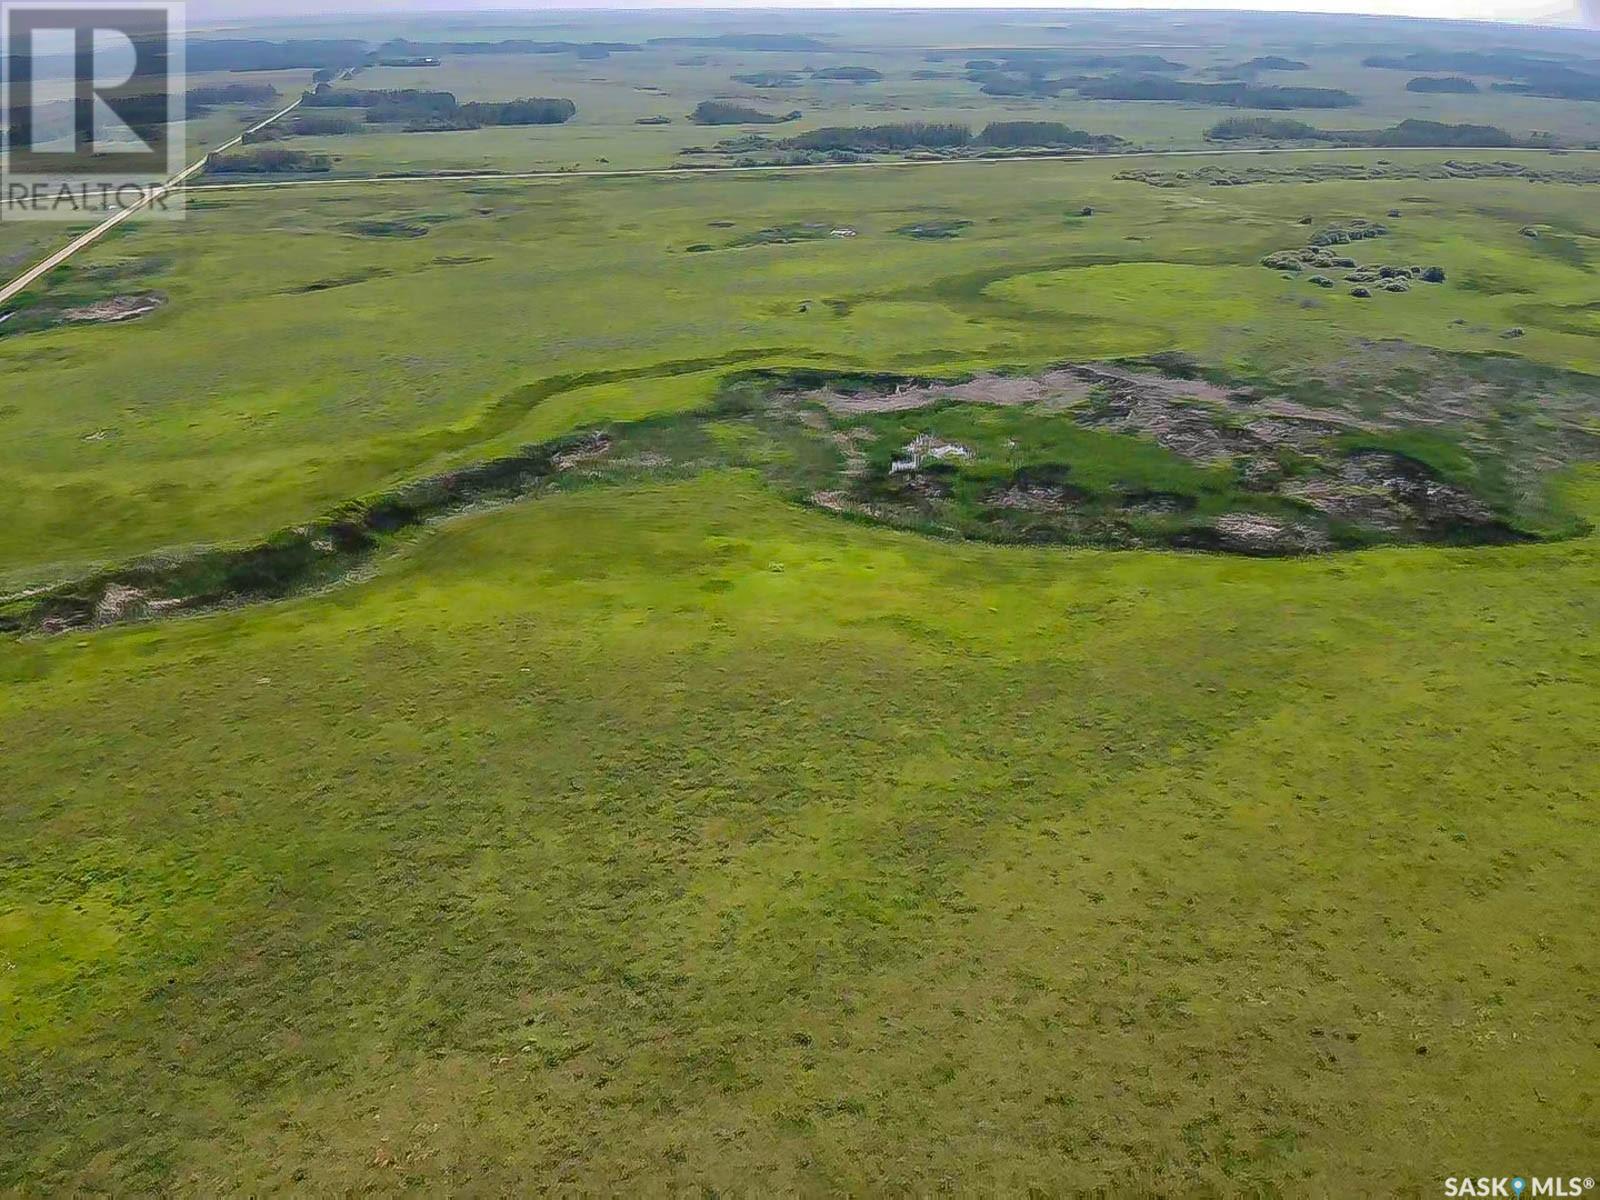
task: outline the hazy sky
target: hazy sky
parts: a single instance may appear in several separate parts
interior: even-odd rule
[[[432,11],[513,10],[534,13],[568,11],[577,8],[665,9],[678,8],[708,8],[748,10],[779,7],[827,9],[933,7],[974,8],[1193,8],[1366,13],[1460,19],[1545,20],[1576,21],[1580,5],[1585,6],[1594,23],[1600,23],[1600,0],[1256,0],[1255,4],[1224,0],[1158,0],[1149,4],[1122,0],[1084,0],[1078,3],[1018,0],[1002,5],[973,4],[970,0],[933,0],[909,6],[904,0],[863,3],[859,0],[805,0],[799,4],[758,0],[746,4],[731,0],[713,5],[682,3],[677,0],[620,0],[609,2],[541,4],[520,0],[190,0],[191,24],[247,16],[328,16],[338,13],[410,13]]]

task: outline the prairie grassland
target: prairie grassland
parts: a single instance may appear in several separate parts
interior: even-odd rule
[[[160,290],[168,304],[131,324],[67,327],[0,340],[0,364],[18,382],[0,409],[0,468],[13,483],[11,518],[0,531],[0,578],[22,584],[164,548],[249,538],[304,519],[370,489],[606,419],[696,406],[737,366],[812,364],[854,369],[946,372],[1183,350],[1220,367],[1292,379],[1356,373],[1389,340],[1448,351],[1516,354],[1535,364],[1600,372],[1594,321],[1597,221],[1585,186],[1505,180],[1411,179],[1167,188],[1117,178],[1119,163],[984,164],[701,178],[445,183],[201,193],[185,223],[138,225],[51,278],[42,297]],[[1306,241],[1311,213],[1319,225],[1359,217],[1388,221],[1392,234],[1366,244],[1363,257],[1444,264],[1450,282],[1365,301],[1260,267],[1261,256]],[[778,244],[741,245],[760,229],[805,224],[857,234]],[[958,238],[922,241],[894,232],[917,220],[971,220]],[[1395,153],[1391,161],[1419,166],[1508,155]],[[1576,159],[1512,155],[1541,170],[1567,169]],[[422,236],[374,236],[393,227]]]
[[[336,588],[184,618],[0,641],[0,1194],[593,1193],[1435,1195],[1443,1176],[1515,1166],[1584,1174],[1600,1137],[1595,799],[1600,781],[1600,535],[1478,548],[1408,547],[1277,559],[948,542],[792,504],[783,461],[714,400],[756,367],[944,377],[1162,354],[1310,414],[1363,419],[1347,445],[1387,447],[1449,483],[1548,490],[1548,514],[1600,522],[1600,223],[1586,154],[1396,152],[962,165],[669,178],[445,181],[195,192],[187,222],[128,226],[43,284],[0,331],[0,594],[198,545],[246,545],[406,483],[618,421],[702,447],[649,479],[642,436],[614,475],[394,532]],[[452,86],[466,99],[572,94],[581,113],[561,128],[294,139],[342,156],[340,171],[668,163],[699,129],[632,124],[721,93],[734,72],[868,61],[884,83],[801,86],[802,127],[922,118],[1060,120],[1156,146],[1196,145],[1217,107],[985,98],[959,76],[968,49],[1032,43],[1151,48],[1202,68],[1330,44],[1298,83],[1361,88],[1364,105],[1319,119],[1357,127],[1418,115],[1584,133],[1600,106],[1513,96],[1418,96],[1359,58],[1423,38],[1409,26],[1276,16],[842,16],[829,51],[787,55],[680,46],[586,62],[561,55],[367,72],[364,86]],[[807,452],[883,463],[933,427],[985,451],[964,468],[976,488],[1025,431],[1105,498],[1134,480],[1231,505],[1244,473],[1035,410],[948,408],[812,421]],[[1260,260],[1361,219],[1389,229],[1347,249],[1362,264],[1440,265],[1447,279],[1362,298]],[[729,30],[726,14],[450,20],[450,37],[644,38]],[[124,324],[77,323],[62,314],[95,300],[153,294],[163,305]],[[443,23],[309,22],[299,36],[439,36]],[[1420,26],[1457,45],[1549,46],[1547,32]],[[1520,162],[1545,179],[1439,178],[1445,163]],[[0,259],[17,262],[46,243],[44,227],[0,225]],[[1212,187],[1203,168],[1284,170],[1271,182]],[[762,13],[765,32],[810,33],[819,17]],[[1313,181],[1330,166],[1390,176]],[[203,141],[247,117],[219,109]]]
[[[1595,1142],[1593,992],[1579,964],[1600,933],[1593,872],[1600,699],[1595,539],[1508,549],[1377,551],[1308,562],[952,546],[795,510],[736,474],[666,487],[573,496],[451,523],[365,584],[308,600],[189,621],[0,647],[4,847],[0,1184],[43,1191],[520,1190],[531,1180],[583,1190],[1160,1190],[1426,1193],[1463,1161],[1579,1163]],[[1593,473],[1573,499],[1600,516]]]

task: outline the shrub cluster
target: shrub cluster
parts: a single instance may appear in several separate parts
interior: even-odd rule
[[[1360,103],[1357,97],[1341,89],[1305,87],[1258,86],[1241,82],[1195,83],[1145,76],[1109,78],[1085,83],[1076,88],[1085,98],[1136,101],[1187,101],[1236,107],[1272,110],[1351,107]]]
[[[1121,139],[1105,135],[1094,135],[1058,122],[1040,121],[1008,121],[991,123],[973,140],[977,144],[998,147],[1098,147],[1118,143]]]
[[[1054,121],[1008,121],[991,123],[975,136],[967,125],[952,123],[906,123],[861,127],[834,127],[801,133],[780,143],[784,149],[862,153],[957,149],[966,147],[1021,148],[1046,148],[1063,147],[1099,149],[1120,143],[1121,139],[1107,135],[1095,135]]]
[[[337,90],[324,83],[303,98],[303,108],[363,108],[370,123],[402,123],[408,131],[475,129],[483,126],[553,124],[565,122],[575,114],[576,108],[571,100],[559,98],[525,98],[500,102],[471,102],[461,105],[453,93],[415,89],[365,90]]]
[[[813,79],[851,82],[860,83],[881,81],[884,77],[882,73],[872,68],[852,66],[817,69],[812,75]]]
[[[1253,58],[1237,65],[1234,70],[1244,72],[1269,71],[1303,71],[1309,69],[1309,65],[1305,62],[1276,55],[1268,55]]]
[[[273,148],[211,156],[206,162],[207,173],[230,174],[320,173],[331,170],[332,161],[328,156],[295,150]]]
[[[213,105],[237,103],[264,103],[277,98],[280,94],[277,88],[269,84],[233,83],[235,84],[204,86],[188,89],[187,100],[191,109]]]
[[[734,75],[733,80],[758,88],[768,89],[798,86],[802,81],[802,76],[795,72],[781,71],[766,71]]]
[[[352,134],[361,131],[361,122],[334,115],[313,115],[309,116],[297,116],[245,134],[242,140],[245,145],[274,141],[293,136],[335,136]]]
[[[1224,120],[1206,131],[1207,140],[1224,141],[1247,139],[1318,141],[1352,145],[1394,147],[1502,148],[1549,145],[1547,136],[1518,137],[1498,127],[1467,124],[1453,124],[1408,118],[1384,130],[1322,130],[1297,120],[1265,117],[1242,117]]]
[[[1361,266],[1353,259],[1335,254],[1330,246],[1381,236],[1388,231],[1383,226],[1359,221],[1346,228],[1334,228],[1322,231],[1304,248],[1284,250],[1267,255],[1260,260],[1263,267],[1296,276],[1308,268],[1323,270],[1341,269],[1349,271],[1343,278],[1356,286],[1351,294],[1360,297],[1371,297],[1370,284],[1390,292],[1407,292],[1413,279],[1429,283],[1444,283],[1446,272],[1440,266]],[[1309,282],[1323,288],[1332,288],[1336,284],[1328,276],[1320,273],[1309,276]]]
[[[1386,226],[1358,219],[1345,226],[1334,226],[1321,230],[1312,236],[1309,244],[1314,247],[1323,247],[1346,244],[1367,239],[1385,236],[1390,232]]]
[[[690,120],[703,125],[761,124],[781,123],[799,118],[802,114],[797,109],[781,116],[733,102],[708,100],[700,103],[690,115]]]
[[[1430,94],[1475,94],[1479,92],[1478,86],[1471,80],[1461,76],[1433,77],[1422,76],[1411,79],[1406,85],[1406,90],[1413,93]]]
[[[1600,101],[1600,74],[1593,73],[1589,63],[1581,64],[1585,70],[1571,64],[1509,50],[1487,51],[1424,51],[1401,56],[1373,56],[1364,60],[1364,66],[1395,70],[1456,72],[1461,75],[1490,75],[1518,81],[1492,84],[1492,90],[1552,98]]]
[[[1206,131],[1205,139],[1220,141],[1251,139],[1278,140],[1329,140],[1330,134],[1301,121],[1284,118],[1260,117],[1234,117],[1220,122]]]
[[[832,127],[806,132],[785,140],[781,145],[790,149],[877,152],[959,147],[968,144],[972,137],[969,127],[961,124],[912,122],[864,127]]]

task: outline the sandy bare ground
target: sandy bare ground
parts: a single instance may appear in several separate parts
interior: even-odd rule
[[[166,303],[165,297],[155,293],[148,294],[116,296],[81,307],[63,310],[60,314],[63,320],[76,323],[114,323],[141,317],[157,310]]]
[[[822,404],[831,411],[843,415],[914,410],[945,402],[971,403],[1004,406],[1044,404],[1063,408],[1070,407],[1087,399],[1095,386],[1093,381],[1084,377],[1079,368],[1065,368],[1027,377],[986,374],[961,383],[920,386],[906,385],[888,393],[844,393],[828,389],[819,389],[805,394],[805,398]]]

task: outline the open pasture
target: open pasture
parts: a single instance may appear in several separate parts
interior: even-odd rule
[[[1131,161],[939,165],[658,179],[454,182],[196,192],[184,224],[146,223],[113,238],[51,278],[40,302],[158,291],[166,304],[134,322],[66,326],[0,339],[0,360],[28,379],[27,394],[5,402],[0,459],[15,484],[16,507],[0,538],[0,575],[21,585],[162,548],[251,538],[316,515],[355,495],[602,421],[704,404],[729,369],[798,365],[935,374],[1180,351],[1232,372],[1299,383],[1323,375],[1344,392],[1384,376],[1405,345],[1468,355],[1510,352],[1536,366],[1600,373],[1592,329],[1597,226],[1589,184],[1415,177],[1170,188],[1122,178]],[[1364,300],[1262,267],[1259,259],[1354,217],[1386,221],[1390,234],[1362,245],[1365,258],[1444,265],[1448,282]],[[1537,171],[1575,170],[1583,156],[1396,153],[1390,159],[1424,176],[1444,162],[1515,158]],[[924,239],[899,232],[922,221],[968,221],[953,238]],[[1217,159],[1297,168],[1303,156]],[[1315,161],[1363,167],[1371,156],[1326,154]],[[762,231],[788,229],[800,240],[761,241]]]
[[[454,89],[462,102],[567,96],[578,112],[564,124],[289,138],[269,145],[337,156],[324,180],[195,188],[185,222],[129,222],[0,314],[0,1007],[0,1194],[1370,1194],[1435,1196],[1445,1176],[1516,1169],[1591,1175],[1600,1129],[1594,797],[1600,794],[1600,155],[1505,148],[1218,153],[1204,133],[1234,107],[980,92],[966,61],[1017,50],[1170,57],[1195,84],[1268,56],[1307,61],[1290,82],[1356,94],[1343,108],[1272,111],[1325,128],[1380,129],[1417,116],[1593,143],[1600,103],[1493,91],[1419,93],[1369,55],[1600,52],[1550,30],[1241,14],[760,14],[785,49],[751,49],[751,15],[665,13],[317,20],[230,28],[232,37],[637,42],[643,51],[443,55],[440,67],[370,67],[351,87]],[[341,180],[412,171],[661,168],[720,138],[883,123],[1050,120],[1172,154],[536,179]],[[781,125],[692,127],[683,114],[717,97],[804,115]],[[0,260],[19,270],[70,229],[4,222]],[[218,145],[256,110],[223,105],[195,126],[197,145]],[[216,74],[288,88],[306,72]],[[861,66],[881,80],[817,80],[816,69]]]

